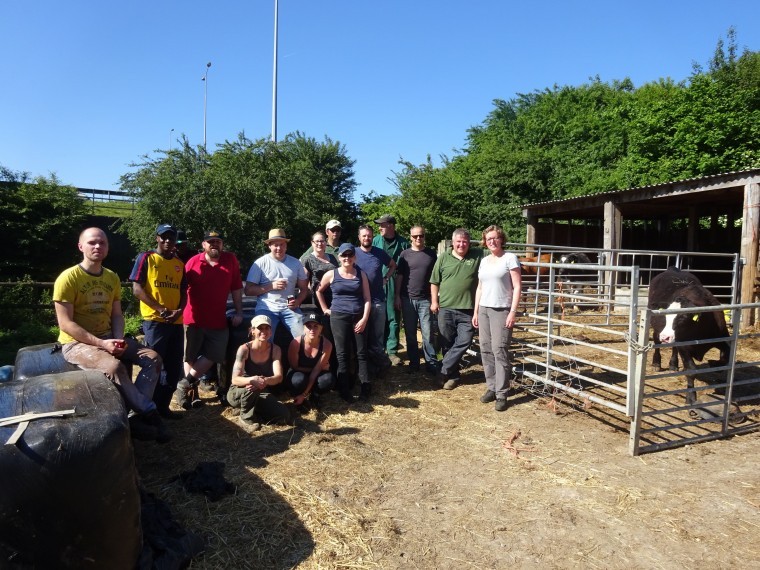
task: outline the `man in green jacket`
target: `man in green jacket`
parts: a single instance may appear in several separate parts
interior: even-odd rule
[[[387,315],[385,333],[385,341],[386,351],[393,365],[399,365],[402,361],[398,355],[401,322],[401,312],[395,309],[394,303],[395,299],[395,280],[389,279],[386,285],[386,303]],[[379,234],[374,237],[372,245],[384,250],[397,264],[402,251],[410,247],[410,243],[396,232],[396,220],[394,216],[386,214],[375,220],[379,227]],[[389,272],[386,266],[383,270],[384,277]]]

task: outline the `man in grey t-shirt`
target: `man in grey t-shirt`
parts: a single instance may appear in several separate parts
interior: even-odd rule
[[[300,306],[309,294],[307,272],[299,260],[286,254],[289,240],[284,229],[277,228],[270,230],[268,238],[265,242],[270,249],[270,253],[260,257],[253,263],[246,278],[245,293],[249,296],[257,296],[256,315],[266,315],[271,319],[273,336],[280,321],[286,325],[294,338],[300,337],[303,332],[302,315]]]

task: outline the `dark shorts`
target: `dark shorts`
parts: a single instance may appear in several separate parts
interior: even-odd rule
[[[224,362],[229,334],[229,329],[213,329],[198,327],[193,325],[189,325],[185,327],[186,336],[185,357],[185,362],[192,364],[202,355],[209,360],[218,363]]]

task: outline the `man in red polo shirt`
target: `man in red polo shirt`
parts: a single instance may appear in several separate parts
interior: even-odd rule
[[[175,394],[178,403],[185,409],[202,405],[197,393],[198,380],[216,363],[224,361],[229,332],[226,314],[228,294],[232,295],[235,311],[231,325],[236,328],[242,321],[242,283],[238,259],[233,253],[223,251],[223,235],[215,230],[208,230],[205,235],[202,245],[204,251],[190,258],[185,267],[187,286],[187,303],[182,317],[186,326],[185,377],[178,384]]]

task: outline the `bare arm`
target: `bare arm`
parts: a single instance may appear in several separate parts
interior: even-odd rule
[[[324,291],[329,288],[332,282],[334,273],[333,271],[327,271],[323,276],[319,286],[316,292],[316,295],[320,306],[325,314],[330,315],[330,309],[327,305],[326,300],[324,295]]]
[[[159,313],[162,313],[166,308],[161,305],[142,285],[136,281],[132,282],[133,289],[133,293],[135,297],[150,308]]]
[[[242,300],[243,292],[242,288],[231,291],[231,295],[233,300],[233,304],[235,309],[235,314],[232,319],[232,323],[233,327],[237,327],[242,323],[243,317],[243,313]]]
[[[299,289],[299,294],[293,302],[293,308],[297,308],[301,306],[301,305],[309,294],[309,279],[298,279],[297,282],[297,286]]]
[[[505,325],[508,328],[513,328],[516,318],[517,312],[521,298],[521,268],[519,267],[510,270],[510,274],[513,290],[512,302],[510,307],[510,311],[507,317]]]
[[[364,303],[363,314],[361,319],[356,324],[354,328],[355,332],[359,333],[363,332],[369,319],[371,307],[371,299],[368,279],[362,271],[361,277],[362,281],[362,288]]]
[[[438,313],[439,309],[439,285],[431,283],[430,288],[431,286],[431,304],[430,309],[432,313]]]
[[[479,280],[475,295],[475,302],[473,314],[472,321],[473,326],[477,328],[478,326],[478,313],[482,291],[482,284]]]
[[[54,304],[59,327],[64,332],[79,342],[100,348],[115,356],[120,356],[124,351],[125,347],[122,346],[123,328],[123,316],[121,316],[120,302],[114,300],[114,304],[119,303],[119,314],[121,321],[120,336],[116,337],[115,330],[111,330],[115,338],[111,339],[101,339],[90,333],[73,320],[74,309],[71,303],[56,301]]]

